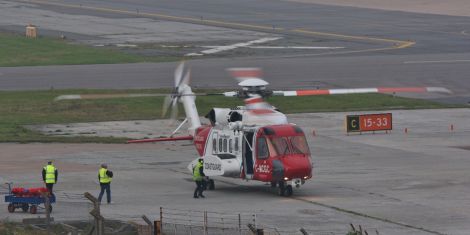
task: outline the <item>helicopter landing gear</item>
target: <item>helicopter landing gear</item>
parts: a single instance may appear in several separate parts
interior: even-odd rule
[[[278,192],[279,196],[284,196],[285,194],[285,188],[284,181],[280,181],[279,183]]]
[[[211,190],[215,190],[215,183],[213,179],[209,179],[208,182],[208,189]]]
[[[278,191],[279,196],[284,196],[289,197],[293,195],[293,188],[291,184],[287,184],[287,183],[283,181],[279,181],[278,184],[279,184]],[[271,187],[273,184],[274,183],[271,183]],[[274,184],[275,186],[275,181]]]
[[[272,188],[276,188],[277,184],[277,182],[273,181],[270,183],[271,187]]]
[[[293,189],[292,185],[287,185],[285,191],[284,195],[288,197],[292,196],[293,194]]]

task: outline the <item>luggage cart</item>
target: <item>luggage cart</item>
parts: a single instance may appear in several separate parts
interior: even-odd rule
[[[12,193],[12,189],[11,187],[12,183],[8,183],[7,182],[9,191],[8,195],[5,195],[5,202],[8,202],[8,212],[13,213],[17,208],[21,208],[23,212],[28,212],[28,211],[32,214],[36,214],[39,207],[40,208],[45,209],[45,206],[46,198],[41,195],[42,196],[28,196],[24,197],[22,196],[18,196]],[[52,212],[52,203],[55,203],[56,199],[54,194],[50,194],[52,195],[48,195],[49,201],[49,212]]]

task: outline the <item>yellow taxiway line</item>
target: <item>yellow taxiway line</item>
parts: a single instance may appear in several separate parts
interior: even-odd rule
[[[168,15],[164,14],[135,11],[124,10],[101,7],[86,6],[79,4],[69,4],[45,1],[41,0],[19,0],[24,2],[48,5],[70,8],[83,9],[98,11],[140,16],[155,17],[172,21],[179,21],[216,26],[235,27],[247,29],[269,31],[273,33],[295,33],[307,35],[313,35],[334,38],[339,38],[362,41],[372,41],[386,43],[393,43],[392,47],[381,48],[352,51],[353,52],[372,51],[396,49],[401,49],[413,46],[416,42],[409,41],[390,39],[361,36],[346,35],[334,33],[321,32],[302,29],[286,29],[278,27],[231,22],[216,20],[206,20],[202,18],[185,17]]]

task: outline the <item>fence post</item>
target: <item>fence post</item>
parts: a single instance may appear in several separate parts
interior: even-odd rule
[[[85,191],[84,196],[93,203],[94,207],[94,208],[90,213],[95,219],[95,225],[96,235],[104,235],[104,219],[101,215],[100,212],[100,208],[99,201],[92,195],[88,192],[86,192]]]
[[[155,233],[154,230],[153,224],[152,223],[148,218],[146,215],[142,215],[142,219],[143,219],[150,229],[150,233],[153,234]]]
[[[238,219],[239,233],[241,235],[242,234],[241,223],[241,214],[238,214]]]
[[[204,234],[207,235],[208,233],[208,224],[207,211],[204,211]]]
[[[154,224],[155,230],[154,228],[155,234],[153,235],[160,235],[162,234],[161,227],[161,221],[157,221],[159,220],[155,221],[154,220]]]
[[[163,233],[163,209],[164,208],[160,207],[160,222],[159,220],[160,224],[160,232]]]
[[[256,219],[256,213],[255,215],[254,213],[253,218],[254,227],[257,228]]]
[[[50,219],[51,221],[50,212],[51,214],[50,205],[50,200],[49,195],[51,195],[52,194],[48,192],[46,193],[42,192],[44,193],[41,193],[43,198],[44,198],[45,202],[44,201],[46,213],[46,222],[47,234],[49,235],[50,233]]]

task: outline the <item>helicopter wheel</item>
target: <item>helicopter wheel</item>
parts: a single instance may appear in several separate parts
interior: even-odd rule
[[[29,208],[29,205],[26,203],[24,203],[24,205],[23,203],[21,207],[23,212],[28,212]]]
[[[213,179],[210,179],[208,183],[208,189],[211,190],[215,190],[215,183]]]
[[[293,194],[293,189],[292,185],[287,185],[285,191],[285,196],[288,197],[292,196]]]
[[[30,208],[30,213],[32,214],[36,214],[37,212],[37,206],[35,205],[31,205]]]
[[[286,192],[285,188],[284,183],[283,181],[280,181],[279,184],[278,192],[279,196],[284,196],[285,194],[285,190]]]
[[[13,213],[15,211],[15,207],[14,204],[9,204],[8,207],[8,211],[9,213]]]
[[[275,188],[277,186],[277,182],[273,181],[271,183],[271,188]]]

